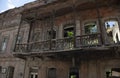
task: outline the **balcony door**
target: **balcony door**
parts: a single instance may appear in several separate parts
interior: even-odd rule
[[[74,33],[74,26],[72,25],[66,25],[64,28],[64,37],[73,37]]]
[[[83,26],[84,34],[81,39],[81,42],[83,46],[89,46],[94,45],[98,45],[99,41],[99,37],[100,37],[98,33],[98,27],[96,21],[90,21],[92,22],[88,22],[84,23],[84,28]]]
[[[79,69],[75,67],[71,67],[69,73],[69,78],[79,78]]]
[[[54,29],[52,30],[48,30],[47,33],[47,40],[54,39],[56,39],[56,30]]]
[[[65,25],[64,28],[64,33],[63,34],[64,38],[63,42],[64,46],[64,49],[73,49],[74,43],[74,39],[73,41],[74,37],[73,39],[74,35],[74,25],[72,24],[68,24],[70,25]]]

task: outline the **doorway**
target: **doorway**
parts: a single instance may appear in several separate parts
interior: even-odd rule
[[[71,67],[70,70],[69,74],[69,78],[79,78],[79,69],[76,67]]]

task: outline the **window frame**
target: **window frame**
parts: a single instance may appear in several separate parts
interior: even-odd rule
[[[73,37],[75,33],[74,34],[74,30],[75,26],[74,28],[74,23],[68,23],[70,24],[65,24],[63,27],[63,38],[67,38],[68,36],[65,37],[65,30],[71,28],[73,28]]]
[[[34,76],[33,78],[34,78],[36,74],[38,78],[39,72],[39,68],[36,66],[32,66],[34,67],[30,67],[29,70],[29,78],[31,78],[31,75],[35,75]],[[33,71],[34,70],[36,71]]]
[[[99,33],[99,26],[97,21],[96,20],[93,20],[89,21],[84,21],[83,24],[82,31],[83,35],[86,35]],[[91,24],[97,24],[95,25],[96,27],[96,32],[94,33],[88,33],[90,34],[85,33],[85,27]]]
[[[52,36],[49,34],[52,30],[50,29],[49,28],[46,32],[47,36],[46,35],[46,40],[50,40],[51,38],[48,38]],[[57,37],[57,33],[56,28],[53,28],[53,31],[54,31],[53,34],[55,32],[55,38],[53,38],[51,39],[56,39]],[[54,37],[54,34],[53,35]]]
[[[0,50],[1,52],[0,53],[4,53],[7,49],[9,40],[9,36],[7,35],[3,35],[1,40],[0,47],[1,45]],[[5,38],[7,39],[5,48],[6,49],[2,50],[3,44],[3,42]]]
[[[48,68],[47,74],[47,78],[53,78],[53,77],[50,77],[51,70],[52,70],[56,71],[54,72],[54,78],[58,78],[57,77],[57,69],[53,67],[52,68]],[[52,72],[53,74],[53,71]]]

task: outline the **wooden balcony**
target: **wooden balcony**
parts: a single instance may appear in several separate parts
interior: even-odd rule
[[[98,32],[98,34],[94,34],[88,35],[77,36],[74,38],[75,37],[70,38],[56,39],[44,41],[36,42],[32,42],[24,44],[16,44],[15,53],[41,53],[56,52],[68,51],[77,50],[85,49],[88,48],[86,49],[90,48],[88,49],[92,48],[96,48],[102,46],[101,40],[101,36]]]

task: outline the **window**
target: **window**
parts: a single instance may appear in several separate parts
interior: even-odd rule
[[[22,35],[18,35],[17,41],[17,45],[18,44],[22,42]]]
[[[48,78],[56,78],[56,68],[49,68],[48,71]]]
[[[35,32],[34,34],[33,32],[32,41],[39,41],[41,38],[40,39],[41,35],[40,37],[40,32]]]
[[[49,30],[47,32],[47,39],[51,39],[49,38],[55,39],[56,37],[56,31],[54,29],[53,31]]]
[[[30,69],[30,78],[38,78],[38,67],[33,67],[31,68]]]
[[[84,26],[84,33],[87,34],[93,34],[98,32],[97,27],[97,26],[96,22],[88,22],[90,23],[85,23]]]
[[[64,37],[73,37],[74,35],[74,28],[73,24],[69,24],[71,25],[66,25],[64,28]]]
[[[22,41],[22,35],[18,35],[18,38],[17,37],[17,35],[15,35],[12,41],[11,51],[15,51],[14,50],[16,44],[20,44]],[[17,43],[16,40],[16,38],[17,39]]]
[[[109,41],[111,43],[116,43],[120,42],[120,32],[119,28],[118,21],[112,20],[108,20],[110,21],[106,21],[105,24],[106,31],[107,35],[108,39],[107,37],[108,40],[106,41]]]
[[[64,40],[64,49],[73,49],[74,47],[74,37],[73,39],[74,35],[74,24],[68,24],[64,26],[64,30],[63,35],[65,37]]]
[[[79,78],[79,69],[75,67],[71,67],[73,68],[70,68],[69,77],[70,78]]]
[[[1,71],[2,74],[5,74],[6,72],[6,68],[2,68]]]
[[[3,37],[3,39],[1,45],[1,51],[5,51],[7,46],[8,38],[9,37]]]
[[[87,36],[83,36],[81,40],[82,44],[82,45],[87,46],[95,46],[99,44],[99,37],[97,33],[98,32],[97,23],[93,21],[91,22],[84,23],[84,34]]]
[[[7,70],[7,78],[13,78],[14,72],[14,68],[15,67],[9,66]]]

